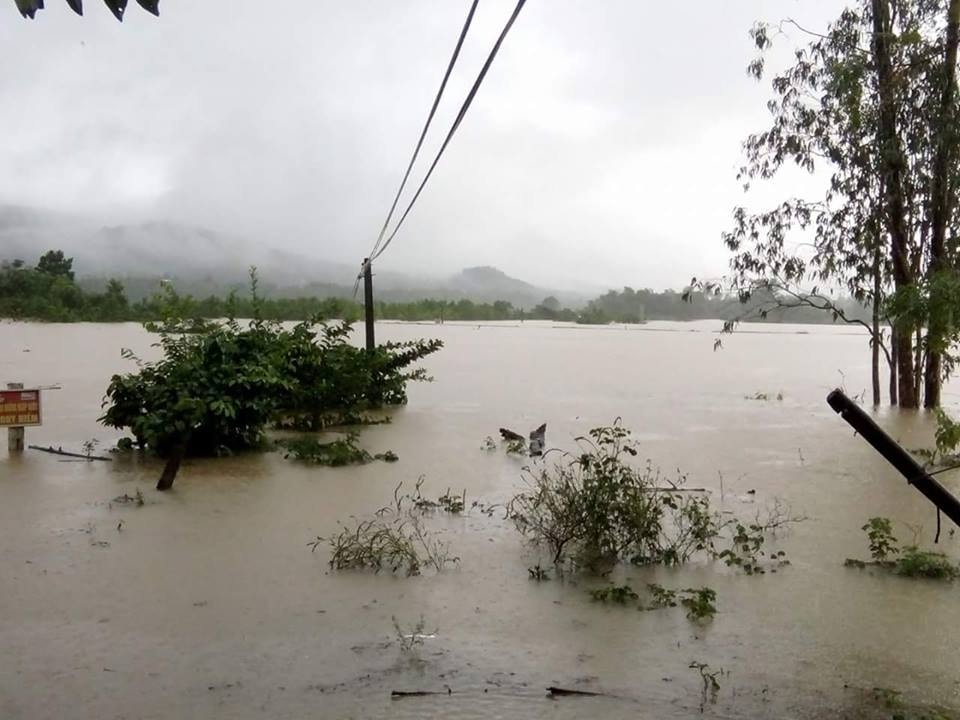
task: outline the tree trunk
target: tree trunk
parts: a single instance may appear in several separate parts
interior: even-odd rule
[[[883,212],[890,236],[894,282],[897,290],[904,290],[913,285],[914,280],[909,263],[909,239],[907,231],[903,183],[904,157],[897,127],[895,80],[891,60],[891,29],[889,0],[872,0],[873,28],[872,48],[876,66],[879,101],[878,136],[885,193]],[[917,407],[917,398],[914,388],[912,326],[895,318],[893,330],[897,343],[898,396],[901,407]]]
[[[889,371],[890,375],[889,386],[890,403],[892,407],[898,405],[898,378],[897,367],[898,347],[896,334],[891,326],[891,343],[890,350]]]
[[[872,405],[877,408],[881,403],[881,394],[879,364],[880,346],[880,287],[881,281],[879,271],[880,250],[878,241],[875,251],[874,276],[874,291],[872,309],[871,369],[872,389]]]
[[[182,444],[174,447],[171,455],[166,464],[156,487],[157,491],[165,491],[171,488],[178,473],[186,452],[186,444]]]
[[[871,342],[872,346],[871,351],[871,367],[872,389],[872,403],[874,407],[878,407],[881,403],[881,394],[879,364],[879,357],[880,353],[878,329],[879,329],[879,321],[875,312],[873,327],[875,331]]]
[[[917,397],[918,405],[921,395],[921,390],[923,386],[924,370],[925,358],[923,344],[923,326],[919,324],[915,327],[914,337],[915,335],[914,386],[914,391]]]
[[[930,279],[947,269],[946,244],[947,224],[952,211],[952,199],[949,179],[954,146],[953,129],[953,107],[956,90],[956,71],[958,44],[960,40],[960,0],[950,0],[947,12],[947,18],[944,68],[936,130],[937,144],[932,166],[931,181],[931,213],[932,225],[929,273]],[[942,347],[946,340],[947,326],[946,319],[936,309],[939,303],[931,302],[932,311],[928,323],[928,344],[925,373],[924,407],[930,408],[939,407],[942,375]]]

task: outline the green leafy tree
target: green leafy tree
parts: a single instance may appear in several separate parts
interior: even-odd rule
[[[147,326],[159,332],[163,359],[154,363],[140,362],[137,372],[114,376],[107,389],[101,422],[112,427],[129,429],[139,445],[170,459],[157,489],[169,489],[185,455],[218,455],[253,448],[261,443],[268,425],[296,415],[320,416],[325,412],[406,402],[406,383],[428,379],[424,370],[410,366],[443,346],[440,341],[418,341],[380,345],[371,352],[348,344],[349,323],[323,324],[315,320],[304,321],[291,328],[257,317],[246,326],[233,318],[224,323],[207,323],[200,326],[181,317],[168,317],[160,324]],[[124,350],[124,357],[137,360],[131,352]],[[260,300],[253,294],[254,309]]]
[[[769,291],[788,305],[803,305],[863,324],[871,333],[874,403],[879,403],[879,353],[884,352],[891,370],[891,401],[911,408],[919,403],[922,368],[927,367],[926,402],[936,404],[943,363],[937,360],[957,335],[949,313],[931,290],[955,282],[955,243],[933,244],[933,230],[942,235],[956,236],[956,96],[957,0],[864,0],[847,9],[821,34],[791,25],[812,39],[795,51],[795,63],[773,77],[770,128],[746,138],[746,162],[739,175],[747,190],[757,180],[769,180],[788,165],[823,174],[829,181],[822,197],[787,199],[771,209],[758,213],[736,208],[733,229],[723,236],[733,255],[729,290],[746,301],[758,290]],[[855,299],[872,307],[871,322],[848,318],[825,287],[844,287]],[[751,33],[761,54],[747,69],[759,79],[765,73],[764,52],[771,47],[778,29],[758,24]],[[952,276],[946,280],[937,275],[950,266]],[[882,327],[889,323],[894,331],[888,339]]]
[[[62,277],[70,280],[74,280],[74,274],[72,269],[73,259],[65,257],[63,251],[59,250],[51,250],[42,255],[39,260],[36,268],[39,272],[56,277]]]

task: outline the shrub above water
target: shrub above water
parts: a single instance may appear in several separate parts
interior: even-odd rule
[[[713,541],[719,530],[716,516],[712,514],[706,497],[681,492],[685,479],[682,475],[672,482],[650,463],[638,469],[626,462],[638,452],[629,432],[617,422],[612,426],[592,429],[588,438],[580,438],[580,453],[563,455],[562,460],[527,473],[528,489],[512,498],[508,511],[518,529],[534,543],[550,550],[555,566],[569,560],[589,568],[622,560],[638,564],[680,564],[699,551],[713,552]]]
[[[407,382],[429,380],[423,368],[410,368],[419,360],[443,346],[439,339],[384,344],[370,351],[349,344],[350,323],[323,324],[316,320],[301,322],[289,329],[277,322],[255,319],[247,325],[232,319],[224,323],[209,323],[198,329],[179,318],[168,318],[158,328],[163,359],[153,363],[140,362],[129,350],[123,355],[138,362],[138,372],[113,377],[107,390],[101,422],[114,428],[129,428],[138,443],[165,457],[181,447],[190,455],[215,455],[258,446],[268,425],[291,415],[323,416],[333,411],[405,403]]]

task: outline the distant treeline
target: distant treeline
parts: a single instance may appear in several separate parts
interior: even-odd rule
[[[252,317],[256,312],[265,319],[302,320],[317,316],[350,320],[362,318],[363,304],[342,297],[273,297],[253,299],[248,293],[200,298],[178,294],[170,282],[149,297],[130,303],[123,284],[117,279],[108,280],[102,290],[83,289],[74,278],[71,259],[58,250],[45,253],[33,267],[19,260],[0,264],[0,318],[62,322],[105,322],[157,320],[172,314],[186,318]],[[638,323],[648,320],[758,319],[757,308],[771,305],[769,297],[756,297],[746,304],[733,297],[694,293],[686,299],[676,291],[635,290],[628,287],[620,291],[610,291],[579,309],[564,308],[555,297],[548,297],[531,309],[518,308],[505,301],[482,303],[469,300],[440,300],[428,299],[406,302],[376,302],[375,312],[378,319],[410,321],[478,321],[549,320],[587,324]],[[823,323],[832,321],[831,315],[820,310],[804,308],[775,308],[764,315],[767,322]],[[848,316],[866,318],[866,311],[852,300],[837,301]]]

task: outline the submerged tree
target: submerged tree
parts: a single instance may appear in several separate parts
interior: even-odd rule
[[[765,73],[764,55],[784,28],[796,28],[812,39],[794,52],[794,64],[772,78],[773,98],[767,103],[773,120],[768,130],[749,136],[744,145],[746,162],[739,175],[748,190],[753,181],[771,179],[788,165],[823,175],[828,181],[821,198],[789,198],[770,210],[754,213],[741,206],[734,211],[734,227],[722,237],[733,254],[730,288],[746,301],[760,288],[773,292],[786,303],[817,307],[846,320],[828,289],[842,289],[872,309],[872,322],[864,323],[871,335],[874,403],[880,402],[879,355],[885,353],[891,372],[891,402],[916,408],[923,383],[928,406],[937,404],[944,371],[953,367],[948,350],[958,333],[950,299],[958,297],[956,274],[957,185],[956,80],[957,26],[960,0],[865,0],[846,10],[821,34],[810,32],[787,20],[779,29],[757,24],[751,34],[761,54],[747,69],[758,79]],[[885,335],[884,325],[892,326],[891,337]]]
[[[157,488],[170,489],[184,456],[227,454],[259,446],[269,425],[294,416],[406,403],[406,383],[428,379],[425,371],[413,365],[442,346],[438,339],[384,344],[369,352],[348,343],[349,323],[322,324],[316,320],[302,322],[289,329],[278,322],[264,320],[258,315],[248,325],[232,319],[224,323],[195,322],[172,316],[159,326],[148,324],[148,328],[159,332],[163,359],[153,363],[138,362],[137,372],[113,376],[106,392],[105,412],[100,420],[107,426],[130,430],[138,444],[169,460]],[[137,360],[131,352],[124,350],[124,357]],[[255,301],[256,277],[252,274]]]

